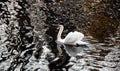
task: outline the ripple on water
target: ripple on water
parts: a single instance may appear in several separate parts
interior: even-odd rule
[[[116,69],[114,68],[106,67],[102,67],[104,68],[98,70],[103,71],[116,71]]]
[[[120,51],[118,49],[117,51],[113,51],[111,52],[106,56],[105,57],[105,61],[114,62],[120,62]]]

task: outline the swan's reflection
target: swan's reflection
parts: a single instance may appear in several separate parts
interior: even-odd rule
[[[71,45],[63,45],[65,50],[66,50],[66,53],[70,56],[77,56],[78,54],[79,53],[84,50],[88,49],[88,46],[86,45],[75,45],[77,46]]]

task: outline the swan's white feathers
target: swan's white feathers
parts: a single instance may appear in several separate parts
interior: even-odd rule
[[[66,44],[71,44],[75,45],[77,41],[79,41],[83,39],[84,37],[85,36],[81,33],[76,31],[74,32],[67,33],[69,34],[65,37],[64,42]]]
[[[71,33],[68,33],[64,40],[65,45],[66,44],[70,44],[74,42],[76,38],[74,36],[74,32],[69,32]],[[74,38],[74,39],[73,40],[73,38]]]

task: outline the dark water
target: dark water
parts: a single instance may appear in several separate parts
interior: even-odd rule
[[[120,12],[119,11],[119,0],[114,0],[116,1],[110,0],[99,0],[95,1],[91,0],[92,1],[83,0],[77,1],[69,0],[71,1],[63,0],[46,0],[42,1],[38,0],[1,0],[0,3],[0,71],[120,71],[120,37],[119,16]],[[58,23],[64,25],[65,29],[63,33],[62,38],[66,36],[67,33],[71,31],[78,30],[79,32],[83,32],[85,35],[84,41],[88,42],[89,44],[87,48],[81,48],[81,49],[77,54],[77,56],[69,56],[69,55],[64,48],[64,46],[61,46],[57,45],[56,40],[56,36],[58,32],[57,27]],[[106,26],[105,24],[111,24]],[[105,35],[110,35],[109,37]],[[94,39],[90,37],[92,37],[93,35]],[[58,51],[62,51],[61,53]]]

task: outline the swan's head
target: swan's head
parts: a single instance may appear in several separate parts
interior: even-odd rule
[[[64,27],[62,26],[64,25],[58,25],[57,29],[59,30]]]

